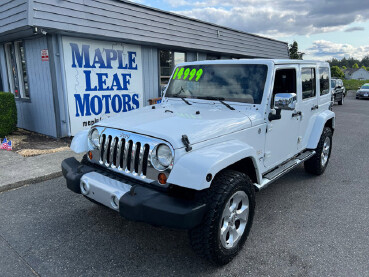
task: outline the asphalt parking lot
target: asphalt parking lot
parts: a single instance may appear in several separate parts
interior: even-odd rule
[[[0,194],[0,276],[198,276],[343,276],[369,276],[369,101],[357,100],[350,94],[342,106],[334,106],[337,117],[331,160],[326,173],[319,177],[308,175],[301,166],[285,176],[265,190],[257,193],[257,205],[254,223],[249,238],[240,254],[229,264],[223,267],[216,267],[197,257],[190,248],[186,232],[156,227],[141,223],[130,222],[120,217],[116,212],[93,204],[82,197],[67,190],[64,179],[60,178],[27,186]]]

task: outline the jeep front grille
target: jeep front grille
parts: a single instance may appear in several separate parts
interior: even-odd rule
[[[137,141],[127,138],[127,139],[114,136],[107,134],[102,134],[100,138],[100,156],[99,163],[108,167],[114,168],[125,171],[127,173],[131,173],[135,175],[143,176],[147,175],[148,162],[150,150],[150,144]]]

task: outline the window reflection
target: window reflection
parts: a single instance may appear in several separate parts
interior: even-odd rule
[[[315,68],[304,68],[301,70],[302,88],[302,98],[305,99],[313,97],[315,97],[316,93],[315,88]]]
[[[25,49],[22,41],[17,41],[17,42],[5,44],[5,53],[7,69],[9,86],[10,86],[10,91],[18,98],[29,98],[29,84],[27,72],[26,68]]]
[[[166,50],[160,50],[160,84],[162,87],[168,84],[171,75],[175,66],[183,62],[185,62],[185,53],[181,52],[177,52]]]
[[[329,70],[330,69],[321,67],[320,69],[319,67],[320,79],[320,95],[324,95],[329,93]]]

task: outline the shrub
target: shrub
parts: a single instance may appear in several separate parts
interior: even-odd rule
[[[332,66],[331,69],[331,76],[334,77],[340,78],[344,78],[345,75],[344,74],[342,70],[337,66]]]
[[[0,92],[0,138],[2,138],[8,135],[12,132],[15,131],[17,122],[17,113],[15,99],[13,94],[11,93]]]
[[[363,84],[368,83],[369,83],[369,80],[357,80],[353,79],[349,80],[344,79],[343,81],[345,89],[348,90],[358,90],[358,87],[361,87]]]

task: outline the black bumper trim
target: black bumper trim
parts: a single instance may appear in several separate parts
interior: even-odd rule
[[[89,172],[95,171],[95,169],[94,168],[87,165],[82,164],[79,162],[73,157],[63,160],[63,161],[61,165],[62,169],[63,176],[65,177],[67,183],[67,187],[71,190],[76,193],[81,193],[80,186],[80,180],[83,175]]]
[[[183,229],[190,229],[200,224],[205,213],[206,209],[206,205],[192,200],[183,199],[171,196],[164,192],[142,185],[137,184],[138,182],[131,183],[129,179],[119,178],[124,182],[133,186],[132,191],[125,194],[119,199],[119,213],[128,220],[144,222],[160,226]],[[62,171],[67,183],[67,187],[74,192],[80,194],[80,180],[83,175],[89,172],[95,171],[117,180],[116,176],[111,175],[105,171],[101,172],[98,168],[79,162],[74,158],[67,158],[62,163]]]

